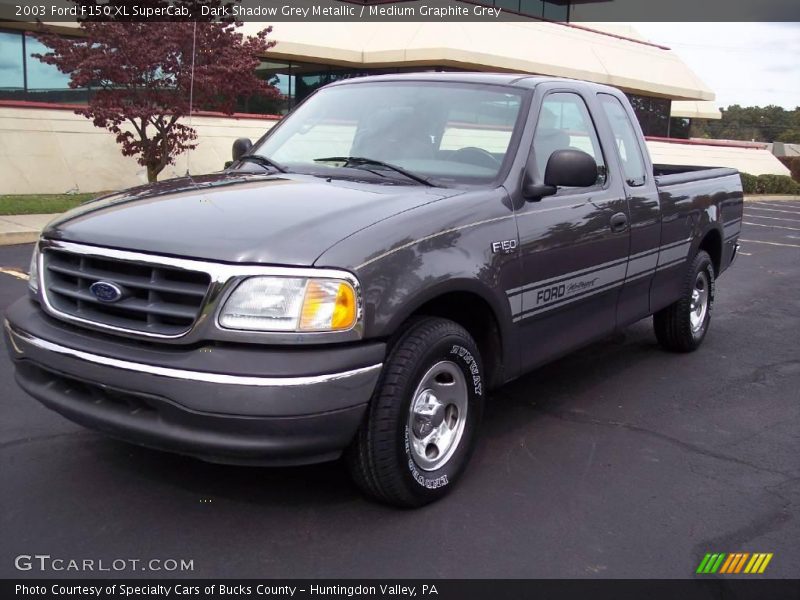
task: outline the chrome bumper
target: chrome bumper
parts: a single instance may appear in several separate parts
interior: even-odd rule
[[[733,249],[729,266],[733,264],[738,255],[740,249],[740,245],[737,241],[734,245]]]
[[[7,320],[5,326],[13,351],[21,357],[31,354],[32,348],[124,371],[174,379],[225,385],[281,388],[285,387],[310,386],[329,383],[342,382],[346,380],[374,381],[382,363],[343,372],[311,376],[291,377],[271,377],[243,376],[168,368],[116,359],[70,348],[38,338],[25,332],[14,329]]]
[[[350,442],[360,423],[378,379],[382,364],[317,375],[285,377],[231,374],[161,366],[107,356],[48,340],[22,329],[6,319],[4,329],[19,385],[34,398],[73,421],[132,443],[194,456],[210,461],[243,464],[296,464],[335,459]],[[215,363],[212,351],[208,365]]]

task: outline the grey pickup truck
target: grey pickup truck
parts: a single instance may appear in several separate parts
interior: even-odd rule
[[[357,485],[374,499],[401,506],[419,506],[444,496],[463,474],[476,441],[488,392],[553,359],[653,314],[656,339],[669,351],[697,350],[708,332],[717,279],[734,261],[743,212],[742,184],[735,169],[653,166],[633,111],[621,91],[592,83],[514,74],[430,73],[364,77],[320,88],[255,144],[239,139],[234,145],[234,161],[223,173],[175,179],[114,194],[87,203],[53,221],[42,234],[31,263],[30,294],[8,308],[4,329],[19,385],[39,402],[80,424],[132,443],[225,463],[283,466],[345,458]]]

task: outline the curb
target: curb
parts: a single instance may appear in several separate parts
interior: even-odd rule
[[[33,243],[37,241],[40,235],[41,230],[59,214],[57,213],[44,214],[0,215],[0,246],[15,245]]]
[[[744,202],[770,201],[800,201],[800,196],[796,195],[762,195],[748,194],[744,196]]]
[[[6,246],[33,243],[37,241],[39,237],[39,231],[18,231],[14,232],[0,232],[0,246]]]

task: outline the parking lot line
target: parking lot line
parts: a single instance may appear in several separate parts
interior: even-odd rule
[[[17,269],[12,268],[0,267],[0,273],[12,276],[26,281],[29,279],[29,275],[26,273]]]
[[[790,247],[800,248],[800,244],[791,244],[775,242],[763,241],[757,240],[753,240],[740,238],[739,241],[749,243],[753,243],[770,245]]]
[[[783,210],[779,209],[769,208],[765,208],[754,206],[750,206],[752,207],[747,207],[751,210],[759,210],[763,211],[776,212],[792,214],[798,214],[798,211]]]
[[[745,213],[745,216],[749,218],[753,218],[766,219],[784,221],[796,222],[800,222],[800,219],[795,219],[783,217],[776,217],[760,215],[752,214]]]
[[[796,231],[800,231],[800,227],[793,227],[776,225],[759,223],[755,223],[743,221],[743,224],[746,225],[761,227],[766,227],[774,229],[780,229]]]
[[[760,207],[765,206],[773,208],[796,208],[800,211],[800,205],[790,204],[774,204],[763,202],[753,203],[753,207]]]

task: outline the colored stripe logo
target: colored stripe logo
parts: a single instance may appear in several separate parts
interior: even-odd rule
[[[773,556],[773,553],[707,553],[702,560],[696,570],[696,574],[761,574],[765,571]]]

